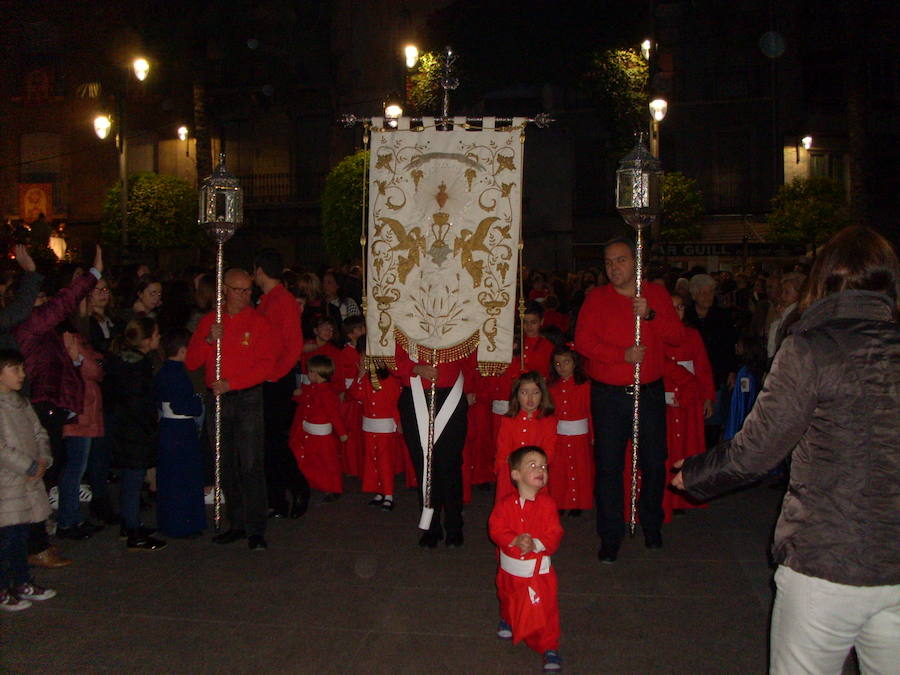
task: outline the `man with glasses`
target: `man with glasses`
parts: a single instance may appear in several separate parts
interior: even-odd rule
[[[264,466],[264,428],[262,383],[273,370],[276,345],[270,325],[264,317],[250,306],[252,283],[250,275],[242,269],[232,268],[224,275],[224,299],[221,325],[216,323],[214,310],[201,319],[189,345],[185,365],[193,371],[205,364],[206,382],[213,395],[221,396],[221,429],[222,479],[229,529],[213,538],[214,543],[229,544],[247,537],[250,550],[265,550],[267,546],[264,536],[267,522],[267,493]],[[221,379],[215,380],[215,342],[221,340]],[[214,424],[213,415],[206,418]]]

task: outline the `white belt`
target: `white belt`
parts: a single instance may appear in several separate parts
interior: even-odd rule
[[[310,435],[321,436],[326,436],[332,433],[332,423],[326,423],[318,424],[309,422],[305,420],[302,423],[303,430]]]
[[[349,389],[354,383],[355,382],[355,378],[345,378],[345,389]]]
[[[491,405],[493,413],[499,415],[504,415],[508,412],[509,408],[509,400],[493,400]]]
[[[181,415],[176,413],[172,410],[171,403],[166,401],[160,402],[160,416],[164,419],[193,419],[193,416],[187,415]]]
[[[502,570],[514,576],[524,578],[531,578],[534,574],[536,559],[530,559],[524,560],[512,557],[500,551],[500,566]],[[539,574],[548,574],[550,567],[550,556],[544,556],[541,561]]]
[[[587,418],[576,420],[558,420],[557,425],[557,435],[574,436],[584,435],[589,433],[589,427]]]
[[[300,381],[301,385],[307,385],[311,383],[308,374],[304,373],[303,372],[300,376]]]
[[[388,434],[389,433],[394,433],[397,429],[396,421],[392,418],[374,418],[363,416],[362,419],[362,428],[363,432]]]
[[[678,361],[677,364],[683,367],[693,374],[695,373],[694,364],[694,360],[687,360],[683,361]]]

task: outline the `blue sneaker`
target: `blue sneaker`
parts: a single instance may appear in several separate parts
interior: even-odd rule
[[[497,630],[497,634],[498,638],[507,640],[512,639],[513,633],[510,625],[504,621],[500,619]]]
[[[558,651],[554,650],[549,650],[543,653],[543,672],[548,673],[559,673],[562,669],[562,659]]]

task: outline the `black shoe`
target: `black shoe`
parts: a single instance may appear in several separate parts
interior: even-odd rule
[[[393,499],[383,499],[380,505],[382,510],[388,511],[392,511],[394,507]]]
[[[141,526],[137,529],[138,535],[144,537],[148,537],[156,533],[157,529]],[[129,535],[129,531],[126,529],[125,525],[121,525],[119,535],[120,539],[126,539]]]
[[[150,536],[141,536],[138,530],[134,530],[129,532],[127,539],[127,549],[130,551],[155,551],[167,547],[167,542]]]
[[[601,546],[601,547],[598,553],[598,557],[601,562],[605,564],[611,564],[616,562],[620,546],[620,542],[610,542],[608,545],[605,541]]]
[[[661,533],[659,530],[644,531],[645,548],[650,549],[661,549],[663,545]]]
[[[230,544],[239,540],[246,538],[246,532],[243,530],[230,529],[213,537],[211,542],[218,544]]]
[[[446,538],[445,543],[447,547],[458,548],[462,546],[464,542],[463,532],[448,532]]]
[[[378,494],[368,502],[368,506],[380,506],[384,500],[383,495]]]
[[[582,509],[570,509],[568,513],[569,517],[580,517],[582,514]]]
[[[56,536],[61,539],[67,539],[75,541],[80,541],[88,539],[92,536],[92,532],[89,531],[81,524],[66,528],[57,527]]]
[[[435,548],[440,540],[443,539],[442,535],[437,532],[428,530],[422,535],[419,541],[419,546],[425,548]]]
[[[330,492],[326,493],[323,499],[323,502],[328,503],[333,503],[341,498],[341,493]]]
[[[259,535],[251,535],[248,539],[248,545],[249,549],[255,551],[268,549],[267,544],[263,536]]]
[[[309,503],[309,492],[307,491],[301,494],[294,494],[292,498],[289,513],[290,519],[297,519],[303,516],[307,511]]]

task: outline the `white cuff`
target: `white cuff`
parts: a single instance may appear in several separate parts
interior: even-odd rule
[[[102,278],[102,273],[92,266],[89,270],[91,274],[93,274],[98,281]]]

